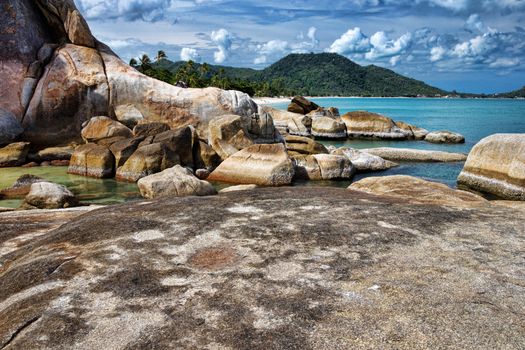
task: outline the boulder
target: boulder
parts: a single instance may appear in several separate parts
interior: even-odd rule
[[[16,118],[14,114],[4,109],[0,108],[0,146],[8,144],[16,140],[24,131],[20,123]]]
[[[77,147],[74,152],[70,160],[68,171],[69,174],[79,175],[98,178],[107,178],[112,177],[115,173],[115,158],[111,152],[106,146],[89,143]]]
[[[313,119],[319,117],[329,117],[335,119],[336,119],[340,118],[340,114],[338,109],[334,107],[332,107],[326,108],[320,107],[308,113],[307,115]]]
[[[158,122],[149,122],[147,123],[140,123],[136,125],[133,129],[133,135],[136,136],[143,136],[145,137],[150,136],[154,136],[160,133],[170,130],[170,126],[166,123]]]
[[[243,184],[254,184],[264,186],[276,186],[287,185],[291,183],[294,173],[294,166],[292,161],[288,155],[283,144],[257,144],[246,148],[234,154],[222,162],[209,176],[207,180]]]
[[[346,138],[347,134],[346,127],[344,123],[338,120],[334,119],[330,117],[317,117],[312,120],[312,126],[311,131],[313,136],[323,138],[337,139]]]
[[[353,112],[348,112],[341,117],[346,126],[348,137],[358,139],[380,139],[403,140],[413,136],[412,131],[404,130],[398,127],[392,119],[382,115],[365,111],[355,111]]]
[[[123,124],[108,117],[101,116],[91,118],[81,132],[82,138],[87,142],[97,142],[101,140],[116,137],[131,138],[133,135],[131,130]]]
[[[291,102],[288,107],[287,109],[289,112],[301,114],[305,115],[319,108],[319,106],[313,102],[301,96],[297,96],[293,98],[292,98]]]
[[[98,51],[94,49],[70,44],[59,47],[50,62],[46,67],[42,77],[40,78],[23,119],[24,139],[40,146],[51,146],[79,140],[83,123],[93,116],[102,115],[109,115],[108,84],[104,70],[104,64]]]
[[[260,187],[254,184],[247,184],[245,185],[240,185],[230,186],[223,189],[219,191],[219,194],[241,191],[247,191],[255,189]]]
[[[197,168],[203,168],[211,170],[215,169],[219,165],[221,161],[220,157],[211,146],[209,146],[207,142],[201,140],[197,140],[199,141],[195,143],[193,152],[194,156],[195,166]]]
[[[316,154],[311,156],[295,157],[295,164],[296,162],[295,178],[305,180],[347,180],[352,178],[355,172],[355,169],[349,159],[344,156],[328,154]]]
[[[449,152],[425,150],[399,148],[381,147],[376,148],[364,149],[361,151],[381,157],[388,160],[394,161],[417,162],[459,162],[467,160],[467,155],[462,153],[453,153]]]
[[[130,128],[134,128],[138,124],[144,121],[144,117],[140,111],[132,104],[119,105],[114,110],[117,120],[125,125]],[[169,130],[169,125],[168,128]]]
[[[133,137],[135,138],[125,139],[113,143],[109,146],[109,150],[111,151],[115,158],[115,167],[117,168],[124,165],[124,164],[129,158],[135,152],[139,145],[144,139],[144,137]]]
[[[386,160],[376,155],[371,154],[364,151],[352,148],[346,147],[342,147],[329,152],[332,154],[345,156],[351,161],[357,172],[363,172],[380,171],[390,169],[399,165],[389,160]]]
[[[309,116],[276,109],[268,106],[263,106],[265,107],[260,107],[260,113],[269,113],[271,116],[276,127],[280,127],[287,133],[294,135],[303,136],[307,136],[311,135],[310,129],[311,129],[312,120]]]
[[[224,160],[240,150],[255,144],[247,128],[249,120],[240,116],[234,115],[227,115],[216,118],[209,123],[209,134],[208,143],[223,160]]]
[[[180,163],[180,157],[168,146],[159,142],[151,144],[140,146],[127,160],[124,165],[118,168],[116,172],[116,179],[131,182],[135,182],[142,178],[162,171],[168,168],[170,168]]]
[[[0,149],[0,167],[10,167],[19,166],[25,163],[30,147],[30,143],[26,142],[18,142],[16,143],[12,143]]]
[[[478,191],[492,194],[506,199],[517,200],[525,200],[525,134],[496,134],[485,138],[475,145],[469,154],[464,167],[458,178],[458,185],[462,187],[472,189]]]
[[[455,144],[460,143],[464,143],[465,139],[463,135],[456,133],[448,131],[435,131],[427,134],[424,139],[425,141],[433,143],[453,143]]]
[[[69,160],[74,152],[75,147],[70,145],[71,146],[50,147],[40,150],[33,154],[29,154],[28,157],[29,160],[39,162],[46,161],[65,160]]]
[[[49,182],[36,182],[31,185],[29,193],[26,196],[22,205],[23,208],[53,209],[66,208],[78,205],[78,201],[72,192],[68,190],[65,186]]]
[[[172,153],[176,154],[178,157],[181,165],[194,168],[194,161],[193,154],[194,142],[196,142],[196,137],[194,128],[190,126],[186,126],[173,130],[169,130],[158,134],[153,137],[152,143],[161,143],[170,149]]]
[[[29,174],[25,174],[20,176],[11,187],[0,190],[0,198],[6,199],[13,198],[23,198],[28,194],[33,183],[45,181],[43,178]]]
[[[395,124],[402,130],[409,134],[408,138],[411,139],[419,140],[423,140],[429,132],[428,130],[400,121],[396,121]]]
[[[286,147],[288,152],[291,156],[300,154],[307,155],[325,153],[325,154],[329,153],[325,146],[320,143],[315,141],[310,138],[300,136],[288,135],[285,137]]]
[[[473,193],[460,190],[453,189],[443,184],[424,180],[416,177],[403,175],[395,175],[393,176],[371,177],[366,178],[354,183],[348,187],[350,189],[383,196],[401,198],[405,199],[410,202],[425,204],[435,204],[457,206],[470,206],[478,204],[486,204],[487,202],[484,198]]]
[[[211,172],[210,170],[201,168],[196,170],[195,171],[195,176],[199,179],[203,180],[207,179]]]
[[[141,178],[137,183],[142,197],[150,199],[165,196],[175,196],[179,197],[188,196],[204,196],[213,195],[217,193],[212,185],[205,181],[196,178],[190,170],[179,165],[174,165],[176,166],[163,170],[162,172]]]

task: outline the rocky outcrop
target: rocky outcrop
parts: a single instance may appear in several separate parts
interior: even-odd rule
[[[0,146],[3,146],[12,142],[16,140],[18,136],[19,136],[23,133],[23,129],[20,123],[12,113],[6,110],[0,108]]]
[[[363,172],[380,171],[389,169],[398,166],[398,164],[388,160],[383,159],[383,158],[373,154],[364,151],[351,148],[347,147],[342,147],[329,152],[332,154],[344,156],[350,160],[355,168],[356,172]]]
[[[301,96],[297,96],[293,98],[292,98],[291,102],[288,107],[287,110],[290,112],[305,115],[313,111],[318,110],[319,106],[313,102]]]
[[[336,119],[340,117],[340,114],[338,109],[334,107],[324,108],[325,107],[320,107],[308,113],[307,115],[313,119],[319,117],[329,117],[333,119]]]
[[[455,153],[439,151],[424,150],[399,148],[379,147],[377,148],[364,149],[361,151],[381,157],[388,160],[395,161],[418,162],[459,162],[467,160],[467,155],[462,153]]]
[[[98,178],[106,178],[113,177],[115,173],[115,157],[106,146],[89,143],[77,147],[74,152],[70,160],[68,171],[69,174],[79,175]]]
[[[18,143],[13,143],[6,146],[0,149],[0,167],[8,167],[19,166],[25,163],[30,147],[30,143],[24,142],[16,142]]]
[[[391,118],[379,114],[363,111],[355,111],[353,112],[348,112],[341,117],[346,126],[347,132],[349,138],[380,139],[403,140],[409,138],[414,134],[410,131],[399,128]]]
[[[117,137],[129,138],[133,136],[132,131],[127,127],[121,123],[104,116],[92,117],[81,132],[82,137],[86,143],[92,142],[96,143],[101,140]]]
[[[314,181],[319,180],[348,180],[352,178],[355,172],[352,162],[345,156],[329,154],[316,154],[309,156],[295,157],[295,179],[304,180],[310,180]]]
[[[429,132],[428,130],[400,121],[396,121],[395,123],[397,127],[401,128],[400,129],[408,134],[408,138],[411,139],[419,140],[423,140]]]
[[[281,188],[262,188],[207,197],[178,197],[134,202],[92,210],[86,206],[75,210],[17,212],[0,214],[0,255],[2,260],[1,289],[0,345],[8,349],[89,348],[103,349],[156,347],[161,348],[365,349],[416,348],[479,349],[521,348],[525,341],[522,313],[524,300],[521,284],[525,242],[521,212],[507,208],[482,206],[461,210],[442,205],[414,204],[400,198],[387,198],[336,188],[285,187]]]
[[[435,131],[427,134],[424,139],[425,141],[433,143],[453,143],[455,144],[460,143],[464,143],[465,139],[463,135],[456,133],[448,131]]]
[[[287,135],[285,138],[285,142],[288,153],[292,156],[297,155],[306,155],[319,154],[323,153],[325,154],[329,153],[325,146],[318,142],[317,142],[310,138],[301,136]]]
[[[64,160],[69,160],[74,152],[75,147],[71,146],[63,146],[61,147],[51,147],[40,150],[35,153],[28,155],[28,160],[39,162],[49,161]]]
[[[4,199],[17,198],[24,198],[28,194],[33,183],[45,181],[43,178],[29,174],[25,174],[20,176],[11,187],[0,190],[0,198]]]
[[[305,136],[309,136],[311,133],[310,129],[311,129],[312,120],[309,116],[305,116],[305,115],[276,109],[268,106],[263,106],[265,107],[260,107],[260,113],[266,113],[270,114],[273,120],[275,127],[283,130],[283,133],[287,133],[291,135]]]
[[[143,136],[145,137],[150,136],[154,136],[160,133],[170,130],[170,126],[166,123],[158,122],[148,122],[150,123],[145,123],[137,124],[133,129],[133,134],[135,137],[139,136]]]
[[[126,139],[114,142],[109,147],[109,149],[115,158],[115,166],[117,169],[125,164],[125,163],[131,156],[135,152],[139,145],[144,139],[144,137],[133,137],[135,138]]]
[[[234,115],[225,115],[217,118],[210,122],[209,127],[209,132],[208,143],[223,160],[224,160],[240,150],[255,144],[252,139],[248,130],[249,120],[240,116]]]
[[[485,138],[475,145],[469,154],[464,167],[458,178],[458,185],[460,186],[495,195],[503,198],[517,200],[525,200],[525,134],[496,134]]]
[[[49,182],[36,182],[31,185],[29,193],[25,197],[22,207],[26,209],[34,208],[43,209],[55,209],[72,207],[77,205],[78,201],[72,192],[68,190],[65,186]]]
[[[336,119],[329,117],[317,117],[312,120],[311,132],[313,136],[321,138],[336,139],[346,138],[347,134],[346,127],[344,123]]]
[[[221,160],[220,156],[214,150],[207,142],[202,140],[195,142],[193,153],[194,152],[195,167],[199,169],[207,169],[212,170],[216,168],[220,164]]]
[[[211,184],[195,177],[189,169],[177,165],[159,173],[147,176],[138,180],[138,186],[142,197],[151,199],[166,196],[175,196],[179,197],[188,196],[204,196],[213,195],[217,193]]]
[[[428,181],[415,177],[403,175],[396,175],[392,176],[370,177],[361,180],[350,185],[349,189],[390,197],[403,198],[415,203],[430,204],[439,204],[455,206],[470,206],[478,204],[485,204],[488,202],[483,198],[470,192],[453,189],[443,184]]]
[[[241,184],[254,184],[264,186],[278,186],[287,185],[291,183],[294,173],[294,166],[292,161],[288,155],[283,144],[258,144],[246,148],[234,154],[221,163],[209,176],[207,180]]]
[[[128,158],[124,164],[116,170],[116,179],[131,182],[135,182],[144,177],[157,173],[181,163],[181,160],[177,153],[164,143],[159,142],[141,146]]]

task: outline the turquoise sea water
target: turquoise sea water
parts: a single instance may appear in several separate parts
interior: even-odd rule
[[[313,100],[320,105],[327,107],[333,106],[338,108],[342,114],[352,110],[366,110],[386,115],[396,120],[401,120],[431,130],[440,130],[444,129],[461,133],[466,137],[466,143],[459,145],[439,145],[418,141],[322,141],[337,147],[348,146],[357,148],[386,147],[416,148],[468,153],[475,143],[484,137],[496,133],[525,133],[525,100],[432,99],[376,98],[321,98]],[[18,177],[27,173],[40,176],[47,180],[65,185],[76,194],[85,203],[109,204],[140,198],[136,184],[118,182],[113,179],[100,180],[67,174],[67,167],[36,167],[34,168],[0,168],[0,189],[11,186]],[[464,163],[403,163],[398,167],[382,172],[356,175],[353,181],[369,176],[375,176],[399,174],[407,174],[445,183],[454,188],[456,179]],[[294,184],[300,186],[327,186],[348,187],[351,181],[325,181],[323,182],[301,182]],[[0,200],[0,207],[17,207],[21,200]],[[278,108],[286,109],[287,103],[273,105]],[[224,184],[214,184],[219,188],[225,187]]]
[[[346,146],[357,148],[388,147],[409,148],[468,153],[473,146],[484,137],[497,133],[525,133],[525,100],[511,99],[419,99],[397,98],[314,98],[313,101],[321,106],[328,107],[333,106],[339,108],[341,115],[347,112],[357,110],[365,110],[382,114],[426,129],[430,131],[447,130],[462,133],[466,139],[465,144],[433,144],[422,141],[364,141],[360,140],[322,141],[326,145],[333,145],[337,147]],[[402,163],[400,167],[394,168],[384,172],[361,175],[357,176],[354,181],[366,176],[371,176],[401,174],[413,175],[436,181],[442,182],[454,187],[464,163]],[[279,103],[272,106],[282,109],[286,109],[288,103]],[[348,183],[340,183],[341,187]],[[329,182],[325,185],[334,185]]]

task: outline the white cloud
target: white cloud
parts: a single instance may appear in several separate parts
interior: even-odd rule
[[[484,32],[485,30],[485,26],[481,20],[479,15],[477,14],[473,14],[471,15],[470,15],[466,22],[465,27],[468,30],[473,32],[476,31]]]
[[[459,11],[464,10],[468,7],[469,3],[469,0],[429,0],[429,3],[435,5],[448,9],[455,11]]]
[[[108,0],[104,1],[98,0],[76,0],[77,5],[83,14],[89,19],[112,19],[121,17],[130,21],[141,20],[150,22],[154,22],[160,20],[165,19],[166,10],[170,7],[172,0]]]
[[[344,55],[348,55],[358,53],[364,53],[369,51],[370,47],[370,43],[369,39],[365,36],[359,27],[354,27],[356,28],[350,29],[341,36],[341,37],[334,41],[331,45],[327,50],[329,52],[338,53]]]
[[[253,62],[254,64],[258,65],[263,64],[267,62],[267,57],[263,55],[263,56],[256,57]]]
[[[431,62],[435,62],[439,61],[443,59],[447,52],[448,51],[444,48],[440,46],[436,46],[438,47],[433,47],[430,52],[431,55],[430,60]]]
[[[217,51],[214,52],[214,59],[215,63],[223,63],[228,57],[230,53],[232,42],[232,38],[230,33],[226,29],[222,28],[216,31],[212,31],[211,35],[211,39],[213,43],[217,45]]]
[[[391,57],[389,61],[391,66],[395,66],[400,62],[401,58],[401,56],[395,56]]]
[[[271,40],[259,46],[258,45],[258,49],[261,54],[269,55],[277,53],[282,53],[288,50],[289,49],[289,45],[287,41],[279,40]]]
[[[496,68],[508,68],[517,66],[520,64],[520,60],[517,58],[499,58],[494,61],[495,62],[490,63],[489,67]]]
[[[370,39],[370,44],[372,45],[372,49],[365,54],[365,58],[369,60],[374,60],[379,58],[396,56],[401,54],[405,52],[412,42],[412,37],[411,33],[407,33],[403,35],[396,40],[391,40],[386,36],[385,32],[380,31],[374,34]]]
[[[188,61],[191,60],[196,62],[200,62],[201,58],[196,49],[193,48],[183,47],[180,54],[180,59],[184,61]]]

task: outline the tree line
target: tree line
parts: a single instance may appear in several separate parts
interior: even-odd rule
[[[129,65],[146,75],[176,86],[196,88],[215,87],[227,90],[236,90],[244,92],[252,96],[289,96],[294,95],[294,91],[286,88],[283,79],[277,78],[266,81],[259,81],[248,79],[235,78],[228,76],[224,68],[212,69],[208,63],[198,64],[190,60],[181,65],[174,71],[164,68],[161,63],[168,58],[164,51],[159,50],[153,60],[145,53],[137,59],[133,58],[129,61]]]

